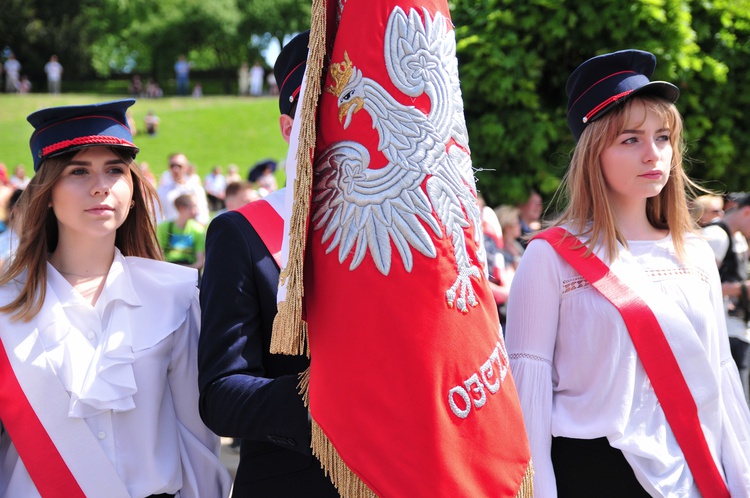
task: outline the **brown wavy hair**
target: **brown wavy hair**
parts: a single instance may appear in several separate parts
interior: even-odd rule
[[[45,160],[22,194],[17,206],[23,213],[18,249],[10,264],[0,277],[0,286],[10,283],[26,270],[28,274],[18,296],[11,302],[0,307],[0,312],[13,314],[13,320],[30,321],[39,312],[46,297],[47,265],[48,254],[56,249],[58,241],[58,222],[50,204],[52,189],[72,159],[79,151],[71,152]],[[127,163],[132,176],[134,206],[123,223],[116,231],[115,245],[124,256],[134,256],[162,260],[163,256],[157,241],[154,220],[154,210],[158,202],[156,190],[142,174],[130,152],[112,147],[112,151]]]
[[[601,156],[603,151],[615,141],[629,121],[633,107],[637,102],[660,116],[666,128],[671,130],[670,141],[673,151],[669,179],[660,194],[647,199],[646,212],[649,223],[657,229],[666,229],[670,231],[678,258],[683,260],[685,235],[697,229],[688,209],[688,198],[692,198],[702,188],[691,180],[684,171],[683,160],[685,150],[682,117],[674,104],[654,96],[636,96],[587,126],[581,136],[573,153],[569,168],[558,191],[558,200],[567,204],[560,216],[552,222],[552,226],[567,224],[579,235],[586,237],[591,241],[586,254],[590,254],[594,245],[601,243],[611,261],[618,256],[618,242],[627,248],[627,241],[618,227],[609,198],[602,170]]]

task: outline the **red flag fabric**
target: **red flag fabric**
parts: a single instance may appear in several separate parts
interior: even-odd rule
[[[337,2],[340,17],[327,19],[334,39],[328,40],[330,63],[318,109],[317,141],[304,275],[305,306],[311,361],[308,392],[311,415],[346,466],[379,497],[409,496],[483,497],[532,496],[530,452],[494,302],[486,277],[486,259],[455,58],[455,37],[446,1],[372,0],[365,2]],[[329,456],[324,455],[323,464],[335,475]]]

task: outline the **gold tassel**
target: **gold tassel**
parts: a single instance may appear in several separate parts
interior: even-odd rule
[[[309,356],[309,348],[306,325],[302,319],[303,295],[303,266],[312,191],[313,171],[312,157],[316,143],[316,112],[321,91],[321,84],[326,46],[326,14],[323,0],[313,0],[310,37],[305,84],[305,92],[301,99],[302,108],[299,115],[301,122],[297,153],[297,176],[293,187],[295,200],[292,210],[290,225],[289,255],[287,264],[280,274],[280,285],[285,283],[287,293],[285,302],[279,303],[277,315],[274,321],[270,350],[274,354],[305,355]]]
[[[524,476],[522,480],[521,485],[518,492],[516,496],[518,498],[533,498],[534,494],[533,487],[533,477],[534,475],[533,464],[530,460]]]
[[[310,367],[307,368],[299,374],[298,373],[299,382],[297,387],[298,391],[301,395],[305,407],[309,407],[309,389],[310,371]]]

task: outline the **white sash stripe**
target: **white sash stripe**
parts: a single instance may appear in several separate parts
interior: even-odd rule
[[[293,124],[285,166],[286,174],[286,183],[284,209],[280,210],[274,207],[284,220],[284,228],[281,252],[281,271],[285,269],[288,263],[289,257],[290,225],[292,211],[294,203],[295,185],[297,174],[297,150],[299,146],[299,138],[301,123],[300,115],[303,107],[301,103],[306,90],[306,80],[307,68],[306,68],[299,94],[300,98],[295,113],[295,118]],[[280,280],[277,293],[277,304],[286,301],[286,288],[285,283]]]

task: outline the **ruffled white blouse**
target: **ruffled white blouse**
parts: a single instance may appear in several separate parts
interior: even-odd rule
[[[536,497],[557,497],[550,452],[552,436],[588,439],[607,437],[612,446],[621,450],[644,489],[655,497],[700,497],[694,480],[646,375],[619,312],[544,241],[531,241],[520,263],[510,293],[505,337],[512,370],[519,394],[535,467],[534,485]],[[628,241],[628,250],[621,246],[619,258],[608,266],[649,304],[655,313],[695,399],[707,443],[733,497],[750,497],[750,412],[744,398],[737,371],[729,349],[719,277],[713,254],[706,242],[690,235],[686,243],[687,262],[678,261],[670,235],[659,241]],[[604,262],[608,261],[599,249],[596,253]]]
[[[49,366],[70,395],[69,409],[60,417],[76,417],[84,420],[113,464],[131,496],[136,498],[162,493],[174,493],[183,498],[227,497],[232,481],[218,457],[219,439],[202,423],[198,412],[197,347],[200,316],[195,270],[143,258],[123,257],[117,250],[104,287],[95,307],[84,300],[49,263],[46,303],[63,312],[64,320],[50,321],[37,314],[38,331]],[[5,432],[0,438],[0,497],[34,497],[39,495]]]

